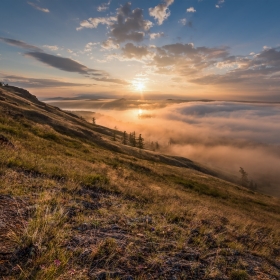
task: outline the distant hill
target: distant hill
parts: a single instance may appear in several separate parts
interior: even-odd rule
[[[280,199],[257,193],[225,180],[222,175],[186,158],[166,155],[121,144],[122,132],[86,122],[83,118],[40,101],[26,90],[10,86],[0,87],[0,279],[193,279],[280,279]]]

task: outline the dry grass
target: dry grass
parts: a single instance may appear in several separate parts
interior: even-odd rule
[[[6,241],[14,247],[7,257],[0,250],[0,275],[5,279],[107,279],[171,279],[214,279],[269,279],[279,279],[280,247],[280,214],[279,199],[255,193],[241,187],[192,169],[177,167],[149,159],[135,158],[135,151],[125,154],[117,153],[103,147],[101,136],[109,143],[108,138],[95,132],[93,126],[79,119],[49,107],[45,110],[30,101],[28,106],[24,101],[11,93],[5,92],[6,101],[0,101],[0,131],[15,147],[0,145],[0,195],[9,195],[14,199],[19,199],[29,206],[28,217],[15,227],[13,217],[18,217],[19,210],[11,207],[10,228],[6,227]],[[39,113],[48,116],[48,123],[42,123]],[[30,111],[37,112],[35,123],[30,116]],[[6,102],[9,98],[17,102],[18,106]],[[19,112],[26,116],[19,119],[14,115]],[[81,138],[80,133],[84,133],[85,137]],[[118,149],[122,150],[122,145],[118,145]]]

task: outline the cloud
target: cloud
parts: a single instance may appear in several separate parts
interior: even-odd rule
[[[22,41],[6,38],[0,37],[0,40],[10,45],[18,47],[29,50],[36,51],[42,51],[41,49],[37,47],[26,43]]]
[[[31,45],[21,41],[0,37],[0,40],[10,45],[20,47],[29,50],[28,52],[24,54],[26,57],[30,57],[35,59],[38,61],[43,63],[47,65],[63,71],[77,73],[84,75],[93,79],[97,81],[107,82],[126,85],[129,84],[124,80],[112,78],[109,74],[104,71],[88,68],[87,66],[80,64],[80,63],[69,58],[62,57],[59,55],[53,55],[46,53],[38,47]],[[86,45],[86,48],[94,45],[94,43],[90,43]],[[50,49],[55,49],[57,46],[46,46]],[[68,52],[72,54],[72,55],[76,55],[72,50],[68,49]]]
[[[27,2],[27,3],[36,9],[43,12],[48,13],[50,12],[49,9],[45,8],[42,8],[37,5],[37,4],[31,2]]]
[[[118,49],[120,48],[120,45],[117,43],[111,38],[108,39],[101,44],[101,46],[102,48],[107,50]]]
[[[152,45],[148,46],[144,46],[146,45],[140,46],[135,45],[132,43],[126,43],[121,49],[122,52],[119,54],[116,53],[107,55],[107,60],[114,59],[116,59],[120,61],[136,61],[141,63],[145,63],[149,61],[151,62],[153,58],[154,54],[151,50],[157,47]]]
[[[179,23],[181,23],[182,25],[186,25],[187,23],[187,19],[185,18],[181,19],[180,18]]]
[[[148,47],[142,46],[135,46],[135,45],[131,43],[128,43],[122,48],[123,54],[126,58],[132,59],[133,58],[140,60],[149,55],[150,53],[147,48]]]
[[[31,57],[45,64],[63,71],[69,72],[73,72],[88,76],[97,81],[114,83],[119,84],[126,85],[128,84],[125,80],[117,79],[110,77],[110,75],[104,71],[89,68],[71,59],[40,52],[29,52],[25,54],[26,56]]]
[[[122,42],[129,41],[141,42],[144,38],[146,32],[148,32],[153,25],[151,21],[145,19],[144,21],[143,10],[139,8],[132,10],[130,1],[117,9],[117,13],[115,17],[106,17],[90,18],[87,20],[81,21],[79,27],[75,30],[80,30],[84,28],[97,28],[99,24],[107,25],[110,30],[109,34],[111,43],[113,39],[115,41],[115,45]]]
[[[220,48],[195,47],[193,43],[184,44],[180,43],[172,44],[162,46],[157,48],[157,56],[162,60],[167,59],[167,61],[173,61],[173,64],[178,64],[185,67],[190,67],[193,69],[201,69],[209,67],[209,65],[215,64],[217,59],[222,59],[229,56],[228,49],[224,47]]]
[[[165,33],[164,35],[164,32],[159,32],[161,33],[151,33],[150,36],[151,41],[152,39],[156,39],[159,38],[164,37]]]
[[[0,74],[2,79],[7,83],[11,83],[16,86],[27,88],[48,88],[67,87],[71,87],[75,86],[79,87],[86,86],[91,86],[94,84],[85,84],[79,83],[65,82],[60,80],[52,79],[42,79],[26,77],[11,75],[6,75]]]
[[[181,19],[178,21],[178,22],[183,25],[186,26],[186,25],[191,28],[193,27],[192,21],[187,21],[187,19],[185,18]]]
[[[214,6],[217,8],[221,8],[223,3],[226,1],[224,0],[219,0],[217,4]]]
[[[110,36],[114,38],[116,42],[121,43],[121,42],[130,41],[141,42],[144,38],[145,32],[149,31],[152,26],[153,26],[152,22],[148,21],[149,20],[144,20],[143,14],[143,10],[138,8],[131,10],[131,3],[127,3],[120,7],[117,12],[117,22],[111,25]]]
[[[100,78],[96,77],[92,78],[97,81],[103,82],[107,82],[123,85],[128,85],[130,84],[126,81],[121,79],[112,78],[108,76],[109,77],[102,77]]]
[[[193,8],[195,7],[191,7],[186,10],[186,12],[196,13],[195,12],[197,11]]]
[[[97,7],[97,11],[100,12],[102,12],[108,10],[110,5],[111,1],[110,1],[106,3],[103,3]]]
[[[158,24],[158,25],[162,25],[163,23],[170,15],[171,14],[169,9],[168,7],[175,1],[173,0],[164,0],[164,2],[158,5],[153,8],[149,8],[149,12],[150,16],[154,17],[157,20]]]
[[[280,87],[280,79],[279,75],[280,67],[280,48],[272,48],[270,49],[266,49],[259,53],[254,55],[253,58],[233,57],[224,60],[224,63],[233,64],[237,65],[235,67],[224,74],[212,74],[206,75],[196,78],[190,81],[202,85],[217,84],[215,85],[224,84],[232,84],[238,86],[253,88],[260,90],[269,89],[277,91]]]
[[[115,17],[98,17],[96,18],[90,18],[87,20],[81,21],[80,23],[80,27],[76,28],[77,31],[82,30],[84,28],[89,28],[91,29],[96,28],[100,25],[99,24],[107,25],[111,25],[118,19]]]
[[[48,45],[44,45],[43,47],[48,49],[52,51],[56,51],[60,48],[59,47],[55,45],[55,46]]]
[[[29,52],[25,54],[26,56],[31,57],[43,63],[58,69],[69,72],[75,72],[80,74],[84,74],[95,73],[100,76],[100,72],[97,70],[91,69],[71,59],[57,56],[41,52]]]
[[[93,47],[100,44],[101,43],[96,43],[90,42],[88,43],[87,43],[84,49],[84,52],[91,52]]]

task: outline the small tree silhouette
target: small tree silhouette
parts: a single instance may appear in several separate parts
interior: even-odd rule
[[[137,140],[138,140],[138,147],[141,149],[145,148],[144,147],[144,140],[141,135],[142,134],[140,134]]]
[[[131,135],[131,145],[134,147],[136,147],[136,135],[135,130]]]
[[[158,150],[159,150],[160,146],[158,142],[156,140],[155,145],[155,149]]]
[[[240,168],[239,172],[241,175],[241,185],[244,187],[248,187],[249,185],[248,175],[246,171],[241,167]]]
[[[125,130],[123,133],[123,139],[122,143],[125,145],[127,145],[127,134]]]

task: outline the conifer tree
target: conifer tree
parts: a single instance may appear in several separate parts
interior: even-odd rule
[[[127,134],[125,130],[123,133],[123,142],[121,142],[125,145],[127,145]]]
[[[138,143],[138,147],[141,149],[145,148],[144,147],[144,140],[141,135],[142,134],[139,134]]]
[[[239,171],[241,175],[241,185],[244,187],[248,187],[249,185],[248,175],[246,171],[245,171],[241,166]]]
[[[160,146],[158,142],[156,140],[155,145],[155,149],[158,150],[159,150]]]
[[[135,147],[136,147],[136,135],[135,130],[132,134],[132,146]]]

